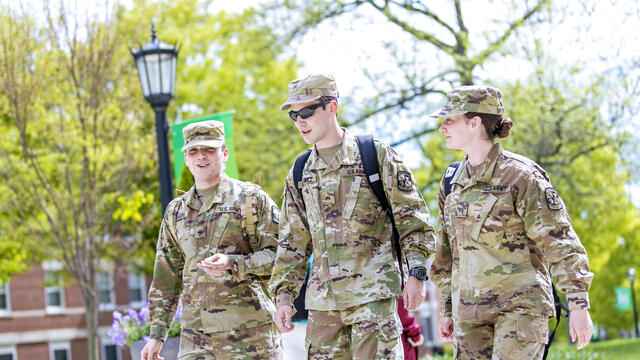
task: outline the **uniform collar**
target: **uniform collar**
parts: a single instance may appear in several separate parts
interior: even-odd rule
[[[488,154],[486,159],[480,164],[477,170],[477,176],[475,180],[469,178],[465,169],[468,163],[468,155],[466,155],[457,170],[451,182],[464,186],[469,186],[474,184],[477,182],[488,183],[490,182],[498,159],[503,152],[503,149],[500,143],[494,143],[492,148]]]
[[[309,163],[308,170],[320,170],[325,169],[324,173],[338,169],[344,165],[351,165],[355,164],[355,156],[358,152],[357,143],[354,136],[347,130],[343,128],[345,132],[343,138],[342,146],[338,151],[335,157],[331,160],[329,164],[325,163],[318,154],[315,144],[312,150],[308,162]]]
[[[212,196],[208,199],[209,200],[198,209],[198,201],[195,196],[195,185],[191,187],[191,188],[188,192],[184,194],[185,203],[192,209],[199,210],[198,215],[209,210],[213,204],[222,203],[224,202],[226,196],[229,192],[230,186],[230,180],[226,174],[222,172],[220,182],[216,190]]]

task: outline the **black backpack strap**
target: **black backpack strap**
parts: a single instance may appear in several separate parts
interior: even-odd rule
[[[460,162],[452,162],[448,167],[445,172],[444,178],[445,198],[450,194],[452,185],[451,186],[451,182],[456,172],[456,171],[460,165]]]
[[[548,352],[551,345],[553,341],[555,333],[559,324],[561,317],[567,318],[569,314],[569,309],[561,302],[560,298],[557,293],[554,282],[552,277],[552,290],[556,315],[556,324],[554,328],[550,333],[548,337],[548,341],[545,347],[543,356],[543,360],[547,358]]]
[[[404,273],[402,263],[402,254],[399,239],[399,235],[390,205],[384,191],[384,186],[381,180],[378,161],[374,141],[372,135],[369,134],[365,135],[357,135],[356,138],[367,181],[375,194],[383,209],[391,221],[393,233],[393,241],[401,276],[401,284],[404,289]]]
[[[302,193],[302,189],[300,183],[302,180],[302,174],[306,163],[311,153],[311,149],[308,149],[296,159],[293,169],[293,175],[294,185],[298,192],[300,198],[304,205],[304,202]]]

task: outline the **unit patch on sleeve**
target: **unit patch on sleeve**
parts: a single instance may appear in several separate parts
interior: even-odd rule
[[[413,186],[411,175],[409,172],[405,171],[398,171],[397,175],[398,189],[402,191],[411,191],[412,189],[412,184]]]
[[[562,202],[559,195],[555,189],[551,187],[547,187],[549,188],[545,188],[544,193],[545,191],[545,197],[547,205],[550,210],[561,210],[563,207]]]
[[[279,211],[278,207],[274,205],[274,206],[271,207],[271,212],[272,222],[279,224]]]

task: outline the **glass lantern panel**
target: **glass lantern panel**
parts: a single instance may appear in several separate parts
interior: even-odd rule
[[[145,56],[147,68],[147,73],[149,81],[150,89],[150,95],[157,95],[161,93],[160,82],[160,54],[147,54]]]
[[[145,57],[141,56],[137,58],[136,62],[140,79],[140,81],[142,88],[143,94],[146,98],[149,94],[149,90],[148,77],[147,70],[145,64]]]
[[[172,84],[172,80],[174,76],[172,71],[174,59],[172,54],[162,54],[161,67],[162,91],[163,94],[173,94]]]

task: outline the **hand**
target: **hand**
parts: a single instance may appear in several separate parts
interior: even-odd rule
[[[225,254],[217,253],[210,257],[205,259],[196,265],[208,274],[214,276],[220,275],[225,271],[230,269],[229,257]]]
[[[578,350],[588,345],[591,339],[592,335],[594,331],[593,324],[589,313],[587,309],[577,309],[570,312],[569,323],[569,328],[571,339],[575,342],[577,337],[577,348]]]
[[[409,276],[407,282],[403,291],[403,300],[404,306],[408,311],[417,309],[421,305],[424,300],[426,296],[426,291],[424,287],[424,282],[420,280],[413,276]]]
[[[414,347],[418,347],[424,344],[424,338],[423,334],[420,334],[420,336],[418,340],[414,342]]]
[[[439,321],[439,334],[442,340],[446,342],[454,341],[453,340],[453,334],[454,326],[453,319],[450,317],[441,317]]]
[[[277,310],[275,321],[277,328],[283,333],[287,333],[291,331],[296,327],[291,323],[292,309],[289,305],[281,305]]]
[[[141,360],[164,360],[164,358],[159,356],[161,350],[163,345],[163,341],[156,338],[150,338],[143,348],[141,352]]]

